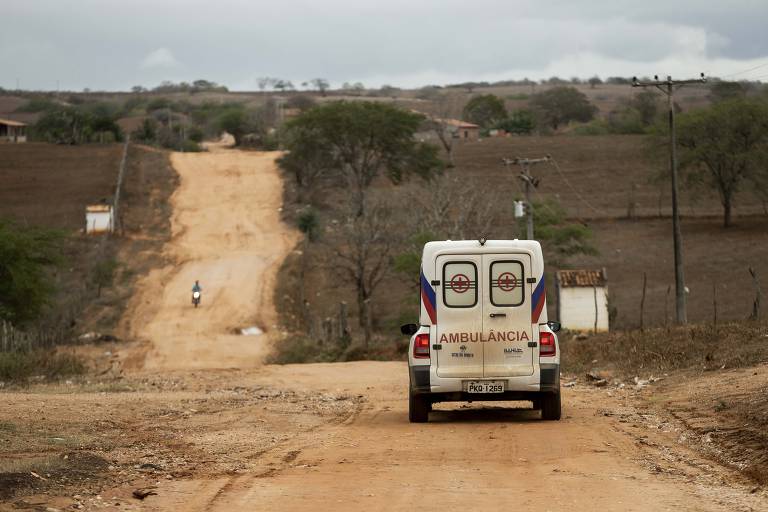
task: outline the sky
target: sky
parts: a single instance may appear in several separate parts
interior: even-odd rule
[[[151,88],[164,80],[178,81],[211,80],[235,90],[256,90],[258,77],[267,76],[291,80],[296,86],[313,78],[327,78],[335,87],[345,82],[361,82],[368,87],[390,85],[407,88],[473,81],[586,77],[671,75],[675,78],[689,78],[704,74],[732,79],[758,79],[768,83],[768,0],[641,0],[584,1],[570,0],[279,0],[0,0],[0,87],[45,90],[128,90],[136,84]]]

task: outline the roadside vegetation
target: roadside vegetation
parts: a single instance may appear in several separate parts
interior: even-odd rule
[[[652,376],[658,378],[670,372],[681,370],[707,371],[748,367],[768,361],[768,323],[749,321],[723,323],[718,325],[706,324],[601,333],[561,333],[560,338],[564,373],[581,378],[591,372],[609,378],[631,381],[635,376],[645,379]]]

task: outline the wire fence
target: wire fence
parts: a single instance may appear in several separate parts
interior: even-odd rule
[[[48,349],[58,345],[64,344],[71,341],[70,330],[62,325],[56,328],[46,327],[36,327],[26,330],[19,330],[9,323],[5,321],[0,321],[0,352],[27,352],[42,349]]]

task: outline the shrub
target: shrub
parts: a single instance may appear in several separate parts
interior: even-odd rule
[[[71,353],[41,350],[26,352],[0,352],[0,380],[21,383],[25,382],[32,376],[43,376],[49,379],[53,379],[82,374],[86,371],[86,367],[81,358]]]
[[[297,219],[297,225],[300,231],[305,234],[310,242],[314,242],[318,239],[320,231],[320,225],[319,216],[314,208],[309,207],[301,211]]]
[[[534,116],[529,110],[518,110],[514,112],[506,119],[500,122],[496,126],[497,129],[501,129],[514,134],[529,134],[534,130],[536,125]]]
[[[8,221],[0,220],[0,318],[15,324],[20,324],[37,318],[54,293],[54,288],[49,278],[48,271],[60,263],[61,243],[64,237],[61,232],[42,228],[22,228]]]
[[[592,135],[606,135],[611,133],[610,128],[606,120],[602,119],[596,119],[588,123],[577,126],[571,132],[576,135],[583,135],[587,136]]]

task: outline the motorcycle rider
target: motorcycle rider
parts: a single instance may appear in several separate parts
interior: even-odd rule
[[[199,285],[199,281],[197,280],[196,279],[195,283],[192,288],[193,298],[193,304],[194,302],[194,293],[197,292],[201,294],[202,291],[202,287]]]

